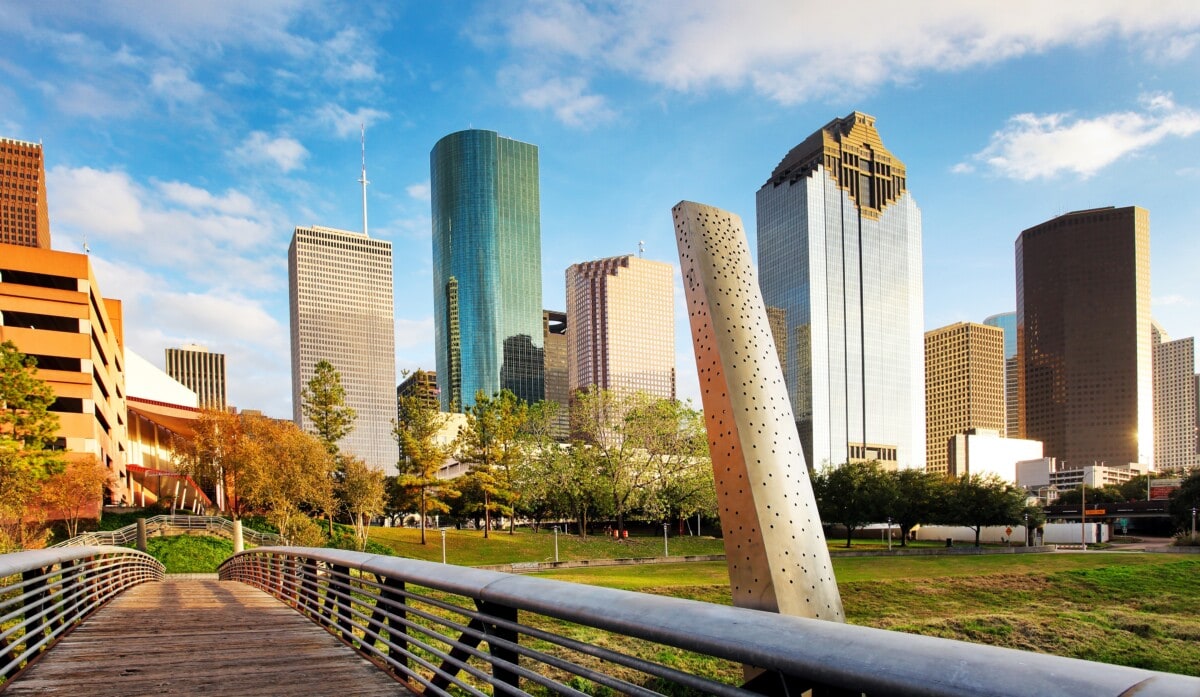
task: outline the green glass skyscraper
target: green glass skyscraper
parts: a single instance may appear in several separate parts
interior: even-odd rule
[[[431,151],[431,191],[436,359],[440,403],[444,410],[459,411],[473,404],[477,390],[492,395],[505,388],[530,403],[544,398],[538,151],[534,145],[505,138],[492,131],[468,130],[444,136]]]

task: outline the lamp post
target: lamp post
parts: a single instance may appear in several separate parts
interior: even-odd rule
[[[1024,546],[1028,547],[1030,543],[1030,531],[1028,525],[1029,514],[1025,512],[1024,517],[1025,524],[1024,526],[1025,544]]]
[[[439,531],[441,535],[442,559],[442,563],[445,564],[447,563],[446,552],[446,528],[440,528]]]
[[[1196,541],[1196,528],[1197,508],[1194,506],[1191,511],[1192,515],[1191,541],[1194,545]]]
[[[558,525],[553,526],[554,540],[554,561],[557,562],[559,561],[559,557],[558,538],[559,529]]]
[[[663,524],[664,542],[664,557],[669,557],[668,540],[668,532],[669,526],[668,522]]]
[[[1087,550],[1086,537],[1086,477],[1081,483],[1081,544],[1083,552]]]
[[[888,550],[891,551],[892,549],[892,517],[889,516],[887,519],[887,534]]]

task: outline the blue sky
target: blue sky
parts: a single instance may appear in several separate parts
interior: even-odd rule
[[[321,2],[302,0],[104,2],[0,0],[0,136],[44,142],[54,247],[79,252],[86,236],[104,294],[125,300],[127,345],[161,367],[164,347],[195,341],[227,354],[232,403],[290,416],[286,249],[296,224],[361,229],[359,124],[366,122],[371,236],[391,240],[395,253],[397,367],[433,367],[428,152],[442,135],[469,127],[490,129],[540,147],[544,305],[564,308],[564,268],[577,261],[634,252],[645,239],[648,257],[677,263],[669,208],[683,198],[715,205],[740,214],[754,243],[754,194],[787,150],[828,121],[856,109],[874,115],[886,146],[907,165],[909,189],[923,212],[926,329],[1015,309],[1013,242],[1021,230],[1064,212],[1106,205],[1140,205],[1150,210],[1154,313],[1174,339],[1200,334],[1200,2],[859,2],[852,6],[789,0],[748,2]],[[679,312],[676,330],[680,395],[698,393],[685,316]]]

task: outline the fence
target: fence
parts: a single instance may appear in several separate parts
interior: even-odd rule
[[[25,664],[51,645],[92,612],[129,587],[148,581],[162,580],[164,573],[164,566],[149,555],[129,548],[102,546],[64,548],[19,552],[0,556],[0,678],[9,679]]]
[[[269,592],[341,638],[376,663],[429,695],[554,693],[581,696],[594,685],[628,695],[679,694],[679,688],[705,694],[744,696],[765,694],[798,695],[811,688],[814,695],[1020,695],[1102,697],[1137,693],[1139,697],[1200,694],[1200,679],[1176,675],[699,602],[335,549],[257,548],[231,557],[220,566],[221,579],[242,581]],[[729,684],[663,664],[691,665],[718,660],[750,667],[757,677],[742,685]],[[651,649],[636,656],[599,643],[622,647],[646,641]]]
[[[199,531],[212,533],[232,539],[234,535],[233,522],[223,517],[209,516],[159,515],[146,519],[147,534],[152,536],[155,532],[161,536]],[[51,548],[104,545],[124,545],[137,541],[137,523],[112,531],[88,532],[57,544]],[[278,534],[260,532],[242,526],[242,534],[245,541],[257,546],[286,544]]]

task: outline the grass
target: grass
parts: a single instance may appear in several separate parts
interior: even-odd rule
[[[219,564],[234,553],[232,540],[207,536],[178,535],[180,536],[154,537],[147,539],[147,551],[164,564],[168,573],[215,573]]]
[[[1200,561],[1190,555],[1098,553],[902,558],[834,558],[834,565],[849,623],[1178,673],[1200,676],[1200,620],[1194,609],[1200,606]],[[543,577],[727,604],[731,602],[724,564],[704,563],[560,570],[540,573]]]
[[[554,561],[554,534],[545,526],[539,533],[521,529],[511,535],[506,531],[492,531],[486,541],[481,530],[446,530],[446,556],[449,563],[467,566],[493,565],[520,562]],[[558,537],[559,561],[569,560],[658,557],[663,555],[663,537],[631,537],[620,541],[601,535],[594,535],[583,538],[575,535],[559,533]],[[442,558],[441,535],[437,529],[427,529],[427,545],[420,544],[420,530],[415,528],[371,527],[369,539],[392,549],[396,555],[440,562]],[[667,543],[671,556],[724,554],[723,541],[710,537],[672,536]]]

